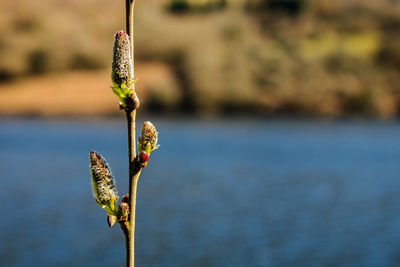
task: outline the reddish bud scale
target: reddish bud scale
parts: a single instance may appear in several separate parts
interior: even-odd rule
[[[140,104],[140,102],[138,98],[136,93],[132,90],[130,96],[126,98],[125,102],[126,106],[126,109],[130,110],[134,110],[138,108]]]
[[[141,151],[138,156],[139,163],[142,168],[143,168],[147,165],[149,158],[148,154],[144,151]]]
[[[121,199],[121,202],[128,203],[129,205],[129,194],[124,195]]]

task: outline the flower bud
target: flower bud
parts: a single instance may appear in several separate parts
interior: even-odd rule
[[[133,85],[135,81],[133,75],[133,69],[130,51],[129,36],[123,31],[118,31],[114,36],[113,56],[112,61],[111,78],[113,83],[112,90],[115,95],[119,98],[123,107],[126,108],[127,106],[127,100],[131,102],[132,107],[134,103],[138,105],[138,101],[136,102],[136,96],[131,97],[134,93]]]
[[[118,198],[117,192],[114,183],[114,179],[112,175],[111,171],[106,161],[101,155],[94,151],[90,151],[90,155],[89,159],[90,163],[90,168],[92,180],[92,187],[94,196],[98,205],[99,205],[106,210],[107,214],[111,215],[115,215],[116,212],[115,207],[115,203]]]
[[[138,139],[138,144],[139,154],[143,151],[145,151],[149,156],[151,152],[159,147],[157,144],[158,138],[158,133],[155,127],[151,122],[147,121],[143,124],[143,125],[141,129],[141,135]]]
[[[121,220],[128,220],[129,214],[129,204],[125,202],[121,202],[119,205],[118,210],[118,219]]]
[[[112,66],[111,77],[114,84],[120,86],[124,84],[129,88],[134,79],[133,76],[133,71],[131,58],[130,51],[130,43],[128,34],[123,31],[118,31],[114,36],[113,55],[112,62]]]

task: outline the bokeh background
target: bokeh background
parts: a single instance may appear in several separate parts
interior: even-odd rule
[[[400,0],[136,0],[136,88],[141,101],[138,117],[138,129],[144,120],[150,120],[158,127],[160,149],[154,152],[140,180],[137,205],[136,261],[139,266],[398,266],[400,262],[400,175],[400,126],[397,121],[400,111]],[[0,0],[0,204],[0,266],[124,266],[124,247],[123,236],[118,226],[108,229],[104,211],[97,206],[92,196],[88,166],[88,151],[94,149],[108,159],[116,178],[120,196],[127,192],[127,155],[125,122],[111,89],[110,71],[113,33],[125,27],[124,1],[88,0]]]

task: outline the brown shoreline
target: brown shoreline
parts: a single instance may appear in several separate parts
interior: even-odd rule
[[[108,70],[101,70],[97,71],[83,71],[62,73],[31,77],[6,83],[0,83],[0,116],[5,117],[103,117],[117,116],[119,112],[117,99],[113,94],[110,88],[110,75]],[[140,79],[137,84],[137,92],[144,102],[148,96],[157,85],[165,81],[170,82],[173,76],[165,65],[156,63],[151,63],[147,64],[141,64],[138,70],[138,75]]]

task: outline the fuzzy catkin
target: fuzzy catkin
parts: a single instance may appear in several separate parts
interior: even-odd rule
[[[95,197],[98,204],[102,206],[106,206],[113,198],[116,199],[118,198],[117,193],[115,186],[113,177],[110,169],[106,161],[101,155],[94,151],[90,151],[90,166],[92,181],[93,193]]]
[[[134,80],[133,74],[133,70],[130,52],[130,43],[128,34],[123,31],[118,31],[114,36],[113,54],[112,61],[111,80],[120,87],[123,83],[124,84],[129,86]]]
[[[143,147],[143,151],[149,142],[152,150],[154,150],[157,146],[158,137],[158,133],[155,127],[150,121],[145,121],[141,129],[141,136],[139,137]]]

